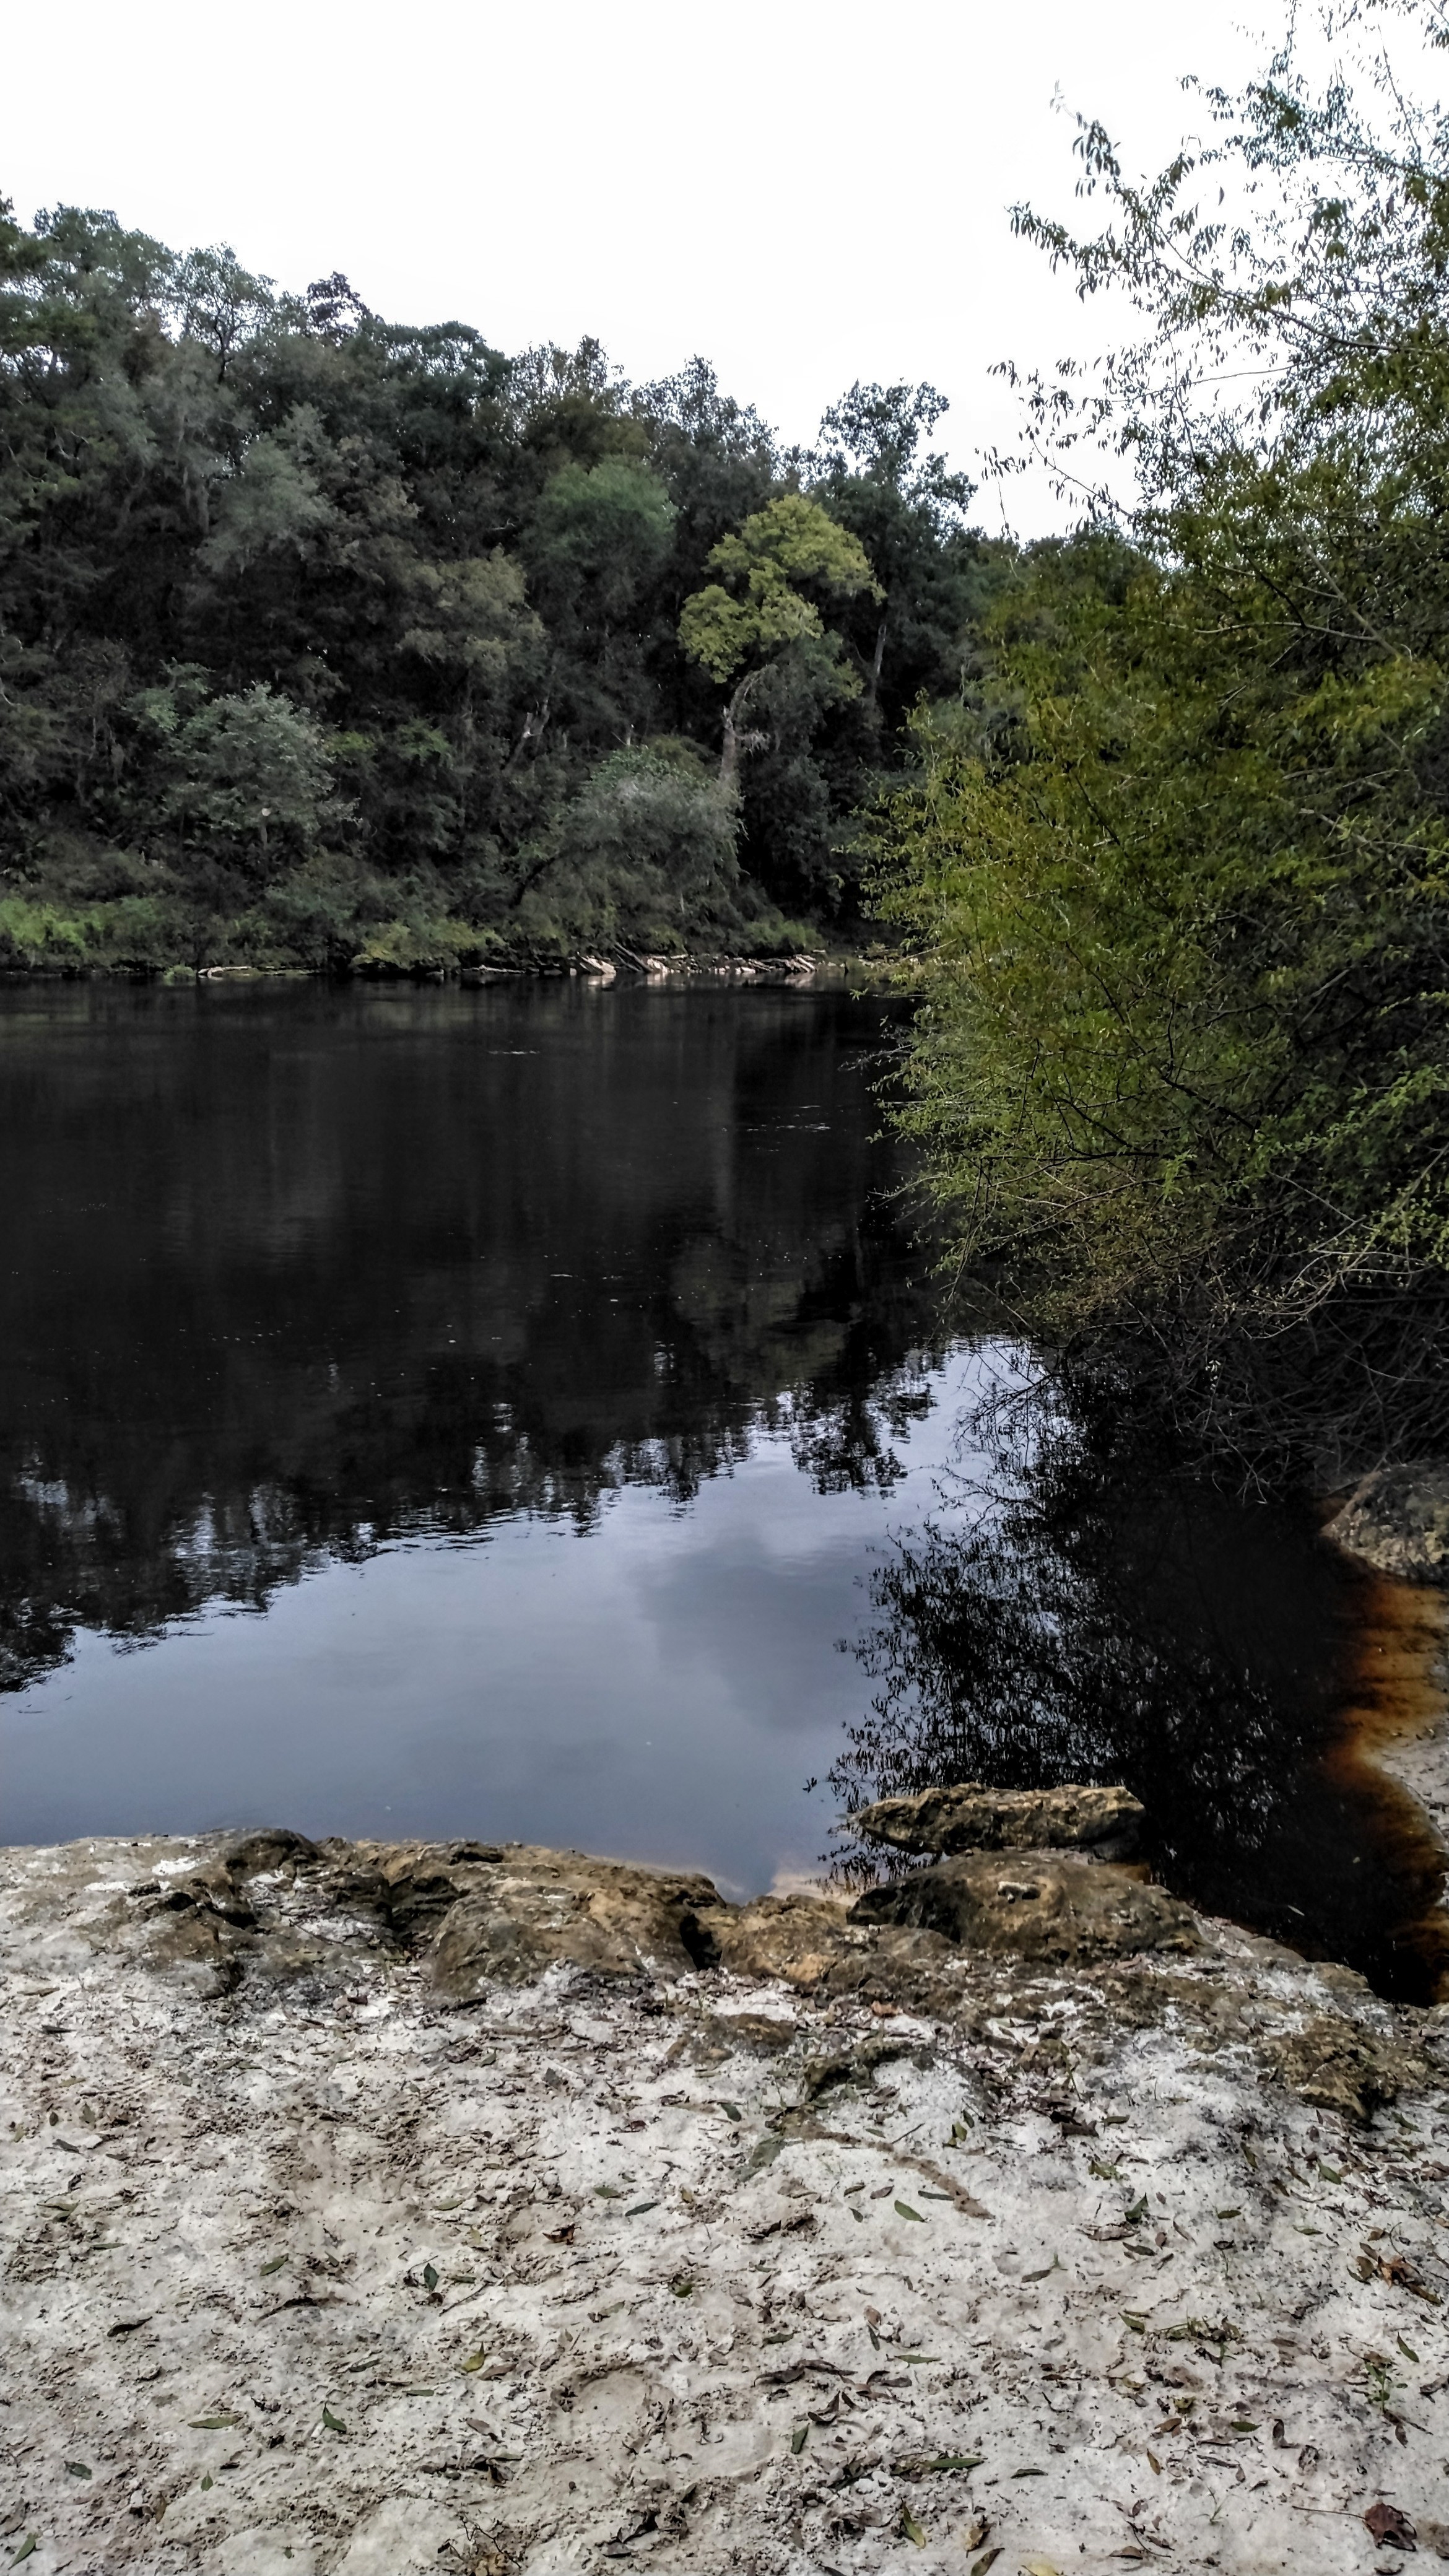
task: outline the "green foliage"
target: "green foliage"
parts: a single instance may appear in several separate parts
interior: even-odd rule
[[[563,467],[545,486],[538,505],[530,551],[542,584],[580,612],[608,622],[624,617],[657,576],[668,553],[675,513],[662,481],[648,465],[613,456],[588,469],[576,464]]]
[[[503,356],[461,322],[406,329],[372,315],[340,274],[285,294],[220,245],[179,255],[104,211],[59,207],[24,229],[0,206],[0,891],[38,910],[19,948],[94,962],[139,939],[138,962],[427,960],[475,943],[706,935],[770,922],[779,897],[827,916],[852,900],[834,854],[861,797],[904,748],[898,720],[916,684],[946,686],[961,643],[942,626],[885,732],[856,721],[868,669],[840,617],[873,596],[873,565],[828,490],[807,498],[758,415],[725,397],[701,359],[658,386],[628,387],[594,341]],[[694,745],[695,768],[739,747],[713,679],[723,644],[693,660],[680,641],[681,610],[704,593],[770,732],[742,806],[692,785],[668,745]],[[621,772],[608,764],[659,746],[660,774]],[[941,590],[929,545],[909,580]],[[121,853],[145,886],[114,884]]]
[[[187,845],[209,845],[261,866],[278,839],[302,850],[315,844],[328,803],[331,773],[319,727],[314,718],[259,682],[241,694],[206,701],[188,716],[180,716],[174,690],[148,692],[144,708],[165,744],[159,811],[163,820],[175,823]]]
[[[752,655],[767,657],[786,645],[825,634],[821,611],[799,586],[806,583],[843,596],[875,589],[870,565],[859,543],[833,521],[819,505],[797,494],[775,500],[714,546],[707,563],[722,577],[685,602],[680,631],[685,650],[721,684],[729,683]]]
[[[1241,173],[1273,169],[1282,200],[1232,240],[1182,213],[1183,161],[1154,193],[1127,190],[1100,137],[1087,137],[1089,167],[1119,221],[1080,253],[1086,283],[1127,282],[1156,326],[1146,346],[1114,362],[1105,396],[1036,393],[1035,430],[1062,448],[1114,427],[1144,470],[1145,498],[1131,526],[1036,550],[995,603],[975,684],[955,714],[920,723],[920,771],[887,805],[879,840],[887,909],[924,947],[910,1111],[968,1255],[1000,1255],[1035,1312],[1069,1324],[1166,1306],[1277,1331],[1354,1292],[1410,1287],[1449,1265],[1443,1136],[1449,1097],[1449,688],[1442,648],[1449,597],[1449,359],[1436,208],[1449,208],[1449,128],[1402,150],[1391,171],[1344,89],[1300,117],[1287,66],[1239,105],[1225,152]],[[1186,379],[1229,344],[1277,356],[1249,411],[1187,414]]]
[[[566,923],[599,945],[619,939],[656,950],[683,948],[692,929],[725,942],[750,917],[735,856],[739,819],[737,806],[688,744],[660,742],[646,749],[626,749],[606,757],[560,817],[550,848],[533,869],[518,907],[519,921],[537,944],[562,943]]]

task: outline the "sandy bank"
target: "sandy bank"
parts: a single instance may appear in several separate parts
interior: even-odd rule
[[[972,1888],[980,1948],[809,1900],[723,1909],[704,1883],[516,1849],[311,1847],[211,1839],[9,1851],[0,1862],[4,2335],[0,2391],[0,2561],[49,2571],[180,2570],[234,2576],[592,2569],[636,2558],[665,2570],[853,2571],[1018,2568],[1353,2571],[1396,2565],[1394,2512],[1417,2524],[1421,2559],[1449,2520],[1449,2013],[1391,2010],[1353,1978],[1128,1894],[1127,1875],[1017,1852],[989,1856],[997,1888],[1035,1872],[1038,1908]]]

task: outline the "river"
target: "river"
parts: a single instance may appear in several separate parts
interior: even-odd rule
[[[515,981],[476,990],[293,983],[166,988],[17,985],[0,996],[0,1586],[0,1834],[15,1842],[277,1820],[317,1833],[521,1838],[707,1868],[734,1894],[818,1875],[844,1802],[950,1764],[992,1778],[1124,1777],[1147,1801],[1153,1857],[1183,1893],[1417,1995],[1443,1968],[1424,1923],[1438,1865],[1401,1801],[1346,1758],[1372,1592],[1321,1540],[1308,1510],[1252,1503],[1136,1461],[1025,1447],[1013,1486],[975,1408],[1031,1365],[944,1311],[877,1095],[896,1005],[834,991],[619,988]]]

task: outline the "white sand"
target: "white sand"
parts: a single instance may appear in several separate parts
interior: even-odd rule
[[[436,2011],[423,1970],[336,1919],[311,1928],[336,1946],[334,1984],[204,1994],[196,1976],[96,1939],[131,1885],[193,1865],[212,1845],[99,1843],[0,1859],[3,2353],[0,2357],[0,2566],[103,2576],[122,2568],[237,2576],[592,2569],[638,2557],[660,2570],[854,2571],[1079,2568],[1363,2571],[1401,2563],[1361,2519],[1382,2498],[1418,2523],[1421,2556],[1449,2516],[1449,2031],[1446,2012],[1393,2014],[1340,1970],[1323,1975],[1216,1925],[1204,1957],[1099,1977],[983,1961],[962,2012],[935,2023],[709,1972],[609,1982],[565,1965],[465,2010]],[[1403,2080],[1367,2127],[1302,2098],[1269,2071],[1303,2025],[1359,2039]],[[805,2064],[872,2038],[913,2047],[810,2099]],[[728,2014],[773,2016],[785,2049],[730,2045]]]

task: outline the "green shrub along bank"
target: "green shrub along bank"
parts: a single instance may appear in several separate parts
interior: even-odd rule
[[[340,275],[286,295],[220,248],[178,255],[105,214],[60,207],[26,228],[0,205],[0,967],[140,970],[225,963],[408,970],[607,944],[768,949],[860,918],[859,811],[908,750],[904,719],[916,700],[954,694],[980,606],[1006,556],[968,528],[969,487],[928,446],[944,405],[929,387],[856,385],[823,422],[816,452],[784,451],[755,412],[724,395],[702,359],[665,383],[628,385],[592,342],[505,357],[463,324],[405,328],[372,315]]]
[[[884,906],[919,951],[924,987],[906,1110],[967,1264],[990,1267],[1019,1316],[1072,1345],[1151,1341],[1206,1411],[1243,1396],[1247,1352],[1291,1370],[1302,1402],[1327,1404],[1330,1381],[1369,1427],[1410,1391],[1445,1433],[1441,1386],[1449,1201],[1449,122],[1404,107],[1400,73],[1370,56],[1317,91],[1288,52],[1240,98],[1207,95],[1208,136],[1148,189],[1132,186],[1099,128],[1081,136],[1085,189],[1107,207],[1100,231],[1076,240],[1022,212],[1017,222],[1090,291],[1112,286],[1136,298],[1145,330],[1087,394],[1068,375],[1027,389],[1031,432],[1067,476],[1088,477],[1105,446],[1129,457],[1142,493],[1131,511],[1099,501],[1076,538],[1022,556],[988,608],[976,674],[959,709],[919,720],[917,767],[886,796],[875,841]],[[1439,14],[1405,6],[1374,20],[1399,47],[1445,33]]]

